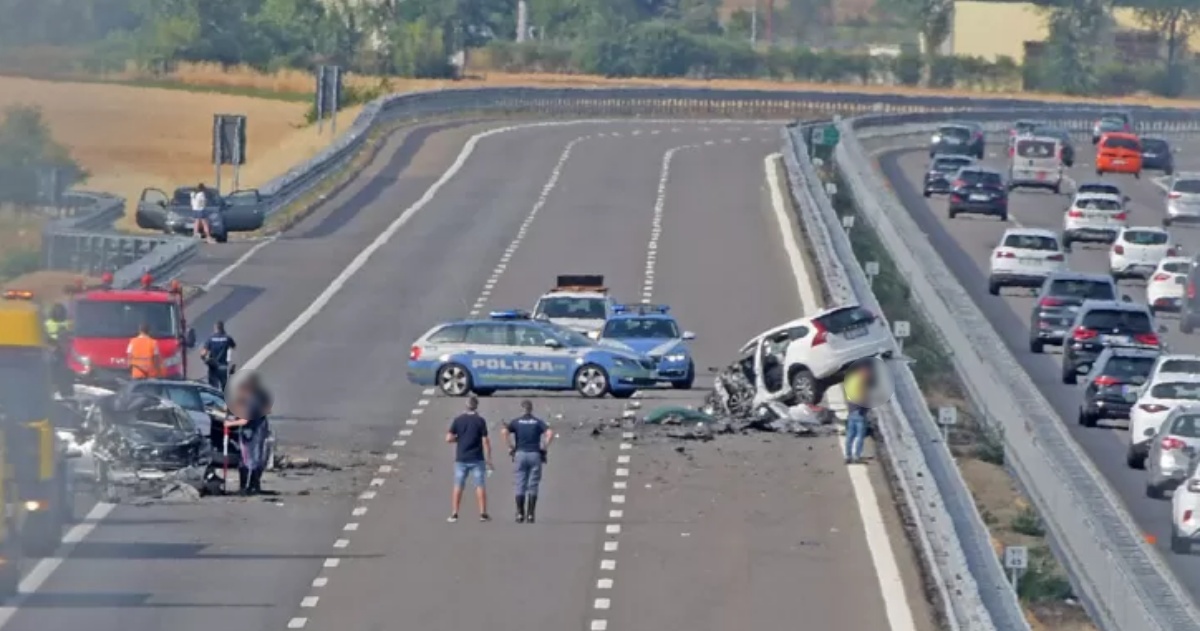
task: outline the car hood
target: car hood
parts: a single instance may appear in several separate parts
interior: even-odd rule
[[[598,330],[604,325],[605,320],[601,319],[567,318],[550,318],[550,322],[576,331],[585,333]]]
[[[632,339],[603,339],[600,343],[605,346],[625,350],[633,353],[655,357],[665,355],[677,349],[682,350],[682,340],[678,338],[636,338]]]
[[[646,355],[638,353],[630,348],[607,344],[599,343],[591,348],[594,350],[599,350],[614,356],[634,362],[640,362],[648,359]]]
[[[126,338],[85,338],[75,337],[72,342],[72,348],[77,355],[88,358],[93,366],[108,368],[119,367],[124,368],[127,364],[126,357],[130,340]],[[179,350],[179,341],[173,338],[157,339],[160,356],[166,358],[174,356]]]

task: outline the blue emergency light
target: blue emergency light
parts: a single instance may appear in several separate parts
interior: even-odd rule
[[[529,312],[522,310],[514,309],[512,310],[506,310],[492,311],[489,315],[491,319],[504,320],[523,320],[532,318]]]
[[[670,307],[667,305],[655,305],[643,303],[629,305],[615,305],[613,308],[614,313],[620,314],[632,312],[638,315],[646,315],[655,313],[662,314],[668,314]]]

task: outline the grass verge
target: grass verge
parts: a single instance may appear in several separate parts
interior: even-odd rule
[[[858,218],[850,232],[852,247],[860,264],[877,261],[881,272],[873,281],[874,292],[889,321],[905,320],[911,323],[911,335],[905,342],[905,354],[916,360],[911,369],[932,413],[940,406],[955,406],[959,411],[959,423],[949,434],[950,448],[990,532],[993,547],[999,557],[1005,546],[1026,546],[1029,550],[1029,568],[1020,578],[1018,595],[1034,631],[1092,631],[1096,629],[1086,612],[1075,598],[1065,571],[1053,555],[1040,518],[1004,467],[1004,448],[1000,436],[976,416],[950,358],[934,330],[916,306],[905,278],[896,268],[886,250],[864,220]],[[841,215],[857,216],[857,210],[836,174],[825,172],[824,177],[838,185],[833,200],[835,210]]]

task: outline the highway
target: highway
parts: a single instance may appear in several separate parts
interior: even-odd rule
[[[1016,225],[1061,231],[1069,196],[1018,189],[1011,196],[1007,224],[992,218],[961,216],[953,220],[947,219],[945,198],[924,199],[921,193],[923,174],[928,162],[926,148],[883,151],[879,158],[880,168],[896,194],[926,234],[946,266],[954,273],[1062,418],[1071,433],[1117,493],[1144,532],[1157,538],[1157,548],[1195,600],[1200,593],[1200,559],[1169,552],[1170,501],[1148,499],[1145,494],[1145,473],[1127,468],[1124,458],[1128,440],[1124,422],[1088,429],[1076,423],[1083,385],[1069,386],[1061,383],[1061,362],[1058,348],[1048,347],[1045,355],[1033,355],[1028,348],[1029,319],[1035,299],[1030,291],[1006,289],[996,298],[986,292],[990,253],[1005,229]],[[1103,180],[1117,183],[1130,198],[1129,226],[1160,226],[1165,212],[1165,193],[1152,180],[1162,174],[1146,171],[1140,180],[1126,175],[1105,175]],[[1067,262],[1072,270],[1108,273],[1108,245],[1075,244]],[[1169,329],[1164,340],[1173,353],[1200,353],[1200,338],[1179,333],[1177,316],[1163,313],[1159,321]],[[1069,172],[1077,183],[1096,180],[1093,151],[1087,140],[1077,143],[1077,163]],[[1200,165],[1199,144],[1180,141],[1176,164],[1177,171],[1195,171]],[[1200,231],[1187,227],[1172,227],[1171,236],[1189,255],[1200,251]],[[1003,143],[993,142],[988,145],[988,165],[1006,171]],[[1145,302],[1145,282],[1122,281],[1122,292],[1138,302]]]
[[[277,240],[211,246],[182,274],[185,281],[209,289],[188,307],[201,336],[220,318],[239,342],[242,358],[265,372],[276,395],[279,450],[335,464],[341,471],[289,472],[263,480],[280,495],[253,499],[211,498],[190,504],[95,505],[57,560],[35,566],[23,585],[27,594],[0,612],[0,630],[181,631],[351,628],[368,631],[397,628],[518,630],[779,627],[803,617],[824,630],[931,629],[930,618],[895,509],[875,463],[868,470],[879,505],[863,507],[833,438],[726,435],[708,444],[640,439],[619,429],[591,430],[626,410],[627,401],[584,401],[572,395],[532,396],[537,411],[562,434],[550,457],[537,525],[514,524],[507,458],[500,447],[490,482],[492,523],[480,524],[469,496],[458,524],[447,524],[453,452],[443,441],[445,427],[463,403],[408,384],[404,373],[409,342],[439,321],[499,307],[530,307],[558,273],[603,273],[617,298],[670,303],[686,328],[696,331],[697,366],[721,366],[746,338],[801,313],[764,178],[764,157],[779,149],[779,126],[742,124],[598,123],[527,125],[481,138],[470,136],[504,124],[464,123],[394,137],[354,183]],[[521,396],[495,396],[481,404],[499,447],[499,422],[516,414]],[[698,403],[704,392],[647,392],[643,411],[663,403]],[[890,540],[897,575],[877,578],[879,544],[867,535]],[[865,526],[861,515],[883,515]],[[664,155],[673,154],[664,179]]]

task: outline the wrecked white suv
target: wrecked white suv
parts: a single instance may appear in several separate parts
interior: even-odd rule
[[[821,401],[827,388],[840,382],[851,365],[861,360],[880,356],[889,357],[894,353],[895,342],[886,324],[872,312],[858,305],[850,305],[828,309],[813,316],[797,319],[770,329],[752,339],[741,348],[739,355],[753,361],[752,373],[755,385],[755,402],[760,403],[767,399],[788,401],[799,404],[815,405]]]

